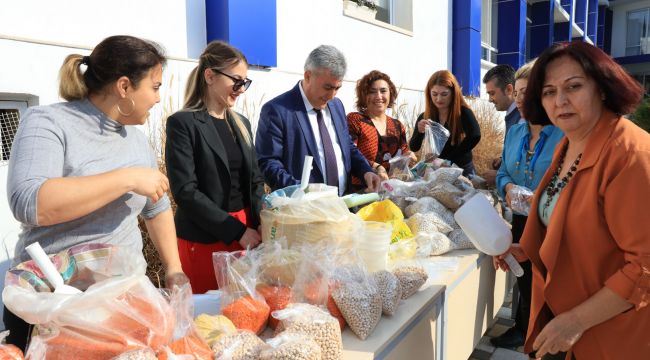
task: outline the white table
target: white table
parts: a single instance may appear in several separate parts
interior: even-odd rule
[[[423,261],[425,268],[434,267],[438,264],[457,261],[457,271],[442,273],[438,272],[434,273],[429,269],[434,284],[401,303],[395,315],[391,317],[383,317],[375,330],[365,341],[361,341],[347,328],[343,333],[344,359],[407,359],[411,360],[424,359],[459,359],[466,360],[469,356],[487,328],[494,321],[497,312],[503,303],[506,294],[507,276],[502,272],[496,273],[492,265],[491,257],[482,254],[475,250],[460,250],[438,257],[432,257]]]

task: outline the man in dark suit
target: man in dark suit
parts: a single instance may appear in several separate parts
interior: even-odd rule
[[[380,179],[373,171],[366,160],[353,143],[349,134],[345,111],[342,102],[335,97],[346,71],[346,62],[342,53],[333,46],[321,45],[312,51],[307,58],[304,69],[304,78],[292,89],[269,101],[262,107],[256,137],[256,149],[259,167],[263,174],[266,182],[273,190],[300,183],[304,159],[307,154],[314,158],[309,183],[323,183],[338,187],[340,196],[346,190],[351,174],[365,180],[370,191],[377,191]]]

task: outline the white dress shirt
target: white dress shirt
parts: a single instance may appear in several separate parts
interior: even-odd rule
[[[346,176],[341,147],[329,109],[326,105],[322,111],[323,119],[330,136],[336,159],[336,163],[338,172],[339,190],[339,195],[343,194],[346,188]],[[309,120],[318,150],[318,152],[321,168],[323,172],[324,183],[327,178],[326,170],[324,149],[317,120],[317,116],[313,106],[309,101],[304,92],[301,80],[299,87],[305,107],[307,110],[307,115]]]

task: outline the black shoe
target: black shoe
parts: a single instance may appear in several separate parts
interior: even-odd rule
[[[525,341],[525,337],[523,333],[519,330],[514,327],[512,327],[505,332],[501,335],[490,339],[491,344],[496,347],[505,348],[516,348],[523,345]]]

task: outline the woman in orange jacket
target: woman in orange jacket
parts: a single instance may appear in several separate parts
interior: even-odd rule
[[[557,146],[552,162],[535,195],[520,247],[512,247],[511,251],[519,261],[530,259],[533,269],[533,282],[530,320],[525,348],[527,352],[535,350],[537,358],[596,359],[650,359],[650,256],[650,222],[646,211],[650,198],[650,135],[622,116],[632,111],[642,98],[643,90],[625,71],[601,50],[583,42],[556,44],[542,53],[532,70],[527,89],[524,111],[528,120],[537,124],[554,124],[567,135]]]

